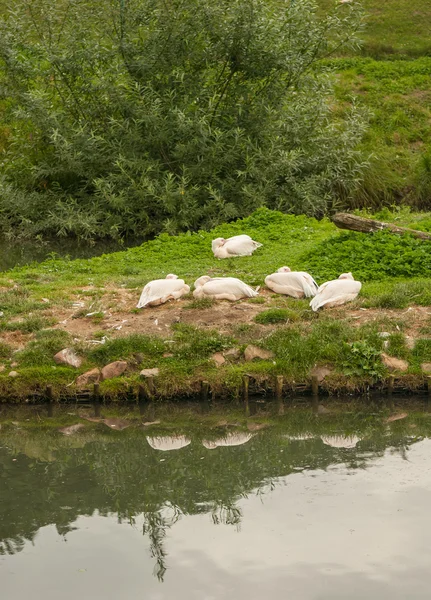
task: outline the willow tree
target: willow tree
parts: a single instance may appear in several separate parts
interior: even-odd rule
[[[260,206],[317,216],[326,213],[339,198],[347,196],[361,174],[362,160],[356,150],[365,122],[354,108],[341,120],[331,108],[331,78],[315,64],[347,45],[354,45],[361,15],[355,4],[336,4],[330,13],[319,13],[315,0],[98,0],[22,0],[2,17],[0,29],[0,53],[2,90],[10,134],[7,149],[3,157],[0,187],[0,227],[6,232],[52,235],[103,236],[145,235],[206,227],[247,214]]]

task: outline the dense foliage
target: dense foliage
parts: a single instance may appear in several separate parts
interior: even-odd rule
[[[11,140],[2,163],[3,173],[0,188],[0,226],[4,233],[75,235],[82,237],[142,235],[208,227],[245,215],[262,205],[281,210],[318,216],[324,214],[338,199],[347,197],[358,182],[363,162],[356,150],[365,122],[354,107],[339,120],[331,107],[328,75],[312,70],[316,61],[356,42],[355,33],[362,18],[356,5],[337,4],[325,15],[318,14],[315,0],[282,3],[263,0],[172,0],[168,3],[155,0],[24,0],[8,12],[0,24],[0,50],[4,95],[8,99]]]
[[[386,231],[373,234],[347,233],[326,240],[314,248],[304,259],[306,267],[323,279],[332,279],[338,277],[339,273],[353,271],[356,278],[368,281],[398,277],[415,277],[422,276],[429,277],[431,273],[431,243],[407,235],[398,236]]]

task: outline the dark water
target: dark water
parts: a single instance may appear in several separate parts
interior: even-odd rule
[[[10,269],[16,266],[22,266],[30,264],[34,262],[41,262],[53,255],[61,257],[69,257],[70,259],[81,258],[89,258],[107,253],[125,250],[126,248],[139,245],[143,241],[139,240],[130,239],[121,244],[113,240],[106,240],[98,241],[93,244],[83,242],[79,243],[71,238],[61,238],[47,242],[27,241],[10,241],[0,238],[0,272]]]
[[[86,430],[67,437],[55,431],[25,429],[18,423],[0,429],[0,586],[2,599],[15,600],[30,597],[47,600],[89,599],[94,600],[165,600],[273,599],[318,600],[430,598],[431,522],[431,462],[430,415],[421,414],[389,424],[371,414],[338,424],[330,417],[292,429],[292,418],[288,415],[270,428],[252,433],[231,428],[227,438],[225,428],[155,433],[136,426],[123,431]],[[244,442],[235,446],[219,445]]]

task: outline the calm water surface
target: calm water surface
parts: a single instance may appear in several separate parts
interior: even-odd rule
[[[79,432],[69,437],[51,431],[0,430],[0,566],[1,598],[15,600],[31,597],[46,600],[136,600],[286,599],[305,600],[430,598],[431,580],[431,440],[407,421],[373,427],[361,426],[361,432],[300,432],[293,436],[287,424],[252,433],[240,432],[229,436],[213,430],[159,440],[142,429],[100,432]]]
[[[34,262],[42,262],[54,254],[59,257],[69,257],[70,259],[81,258],[90,258],[104,254],[123,250],[141,244],[142,240],[132,239],[126,240],[124,244],[111,240],[100,240],[92,244],[83,242],[79,243],[75,240],[71,238],[60,238],[44,242],[26,241],[10,241],[0,237],[0,272],[10,269],[16,266],[21,266],[30,264]]]

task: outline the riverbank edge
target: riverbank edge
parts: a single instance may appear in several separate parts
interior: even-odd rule
[[[384,396],[401,395],[405,397],[431,396],[431,375],[406,373],[390,374],[379,380],[366,377],[355,377],[332,374],[321,381],[315,376],[297,382],[284,376],[259,373],[249,370],[236,380],[217,377],[196,378],[170,386],[167,380],[159,377],[148,377],[143,379],[138,376],[119,377],[93,384],[80,388],[70,383],[53,378],[51,383],[44,383],[35,381],[21,382],[19,388],[15,385],[10,386],[9,393],[4,386],[4,376],[0,382],[0,404],[86,403],[90,402],[131,404],[143,402],[164,403],[174,401],[189,401],[247,403],[250,399],[261,400],[274,400],[288,404],[298,397],[306,399],[321,397],[328,401],[343,399],[347,401],[354,396]],[[59,369],[64,379],[66,369]]]

